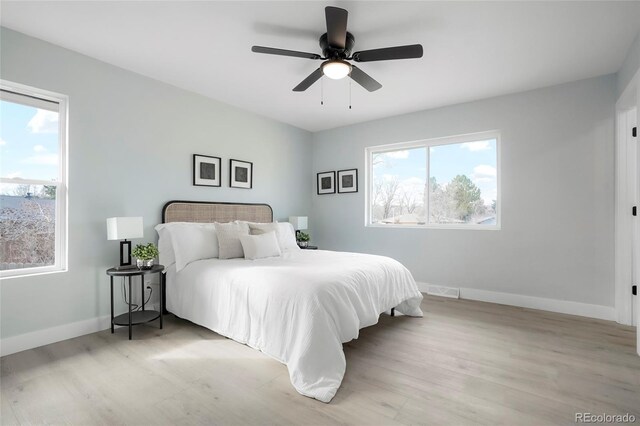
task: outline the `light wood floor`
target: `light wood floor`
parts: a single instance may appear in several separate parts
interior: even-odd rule
[[[259,352],[172,316],[165,324],[165,331],[141,325],[134,330],[134,342],[126,340],[126,329],[101,332],[4,357],[1,361],[1,419],[3,424],[306,424],[412,425],[417,424],[504,424],[511,425],[574,424],[574,412],[618,414],[633,413],[640,423],[640,358],[635,353],[635,329],[609,322],[471,301],[426,298],[423,304],[424,319],[382,316],[379,324],[362,331],[358,340],[345,345],[347,371],[342,387],[329,405],[301,396],[291,387],[285,366]]]

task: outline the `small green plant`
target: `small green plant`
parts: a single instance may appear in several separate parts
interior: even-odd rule
[[[304,232],[298,232],[297,237],[297,242],[309,242],[310,240],[310,235]]]
[[[140,244],[136,245],[132,252],[132,256],[138,259],[145,260],[150,260],[155,258],[160,254],[157,248],[154,243],[149,243],[146,245]]]

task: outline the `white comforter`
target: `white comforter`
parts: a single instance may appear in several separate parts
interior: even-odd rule
[[[395,306],[399,312],[412,316],[422,316],[420,305],[422,297],[411,274],[402,264],[388,257],[327,251],[300,250],[283,254],[281,257],[256,260],[235,259],[231,260],[210,259],[193,262],[181,271],[167,278],[167,309],[176,315],[208,328],[220,334],[257,349],[287,365],[292,384],[299,393],[327,403],[331,400],[340,386],[346,367],[342,344],[358,337],[359,329],[376,324],[380,314]]]

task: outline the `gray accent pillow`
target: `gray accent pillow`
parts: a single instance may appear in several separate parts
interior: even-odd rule
[[[218,236],[219,254],[219,259],[244,258],[244,252],[240,240],[240,236],[249,234],[249,229],[247,225],[239,222],[231,222],[229,223],[215,223],[215,228]]]
[[[260,235],[265,234],[269,232],[273,232],[277,234],[279,233],[278,226],[277,222],[269,223],[248,223],[249,229],[249,235]]]

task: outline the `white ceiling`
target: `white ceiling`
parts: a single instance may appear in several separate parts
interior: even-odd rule
[[[409,112],[537,88],[614,72],[620,68],[628,48],[640,27],[640,2],[332,2],[122,2],[26,2],[2,1],[2,25],[121,67],[311,131],[316,131]],[[361,68],[384,85],[380,91],[369,93],[353,82],[352,107],[349,111],[349,79],[337,81],[324,79],[324,106],[320,106],[321,84],[317,83],[304,93],[295,93],[290,90],[319,65],[319,61],[251,53],[250,49],[253,44],[320,53],[317,39],[325,31],[324,8],[328,4],[349,10],[348,30],[356,37],[355,51],[421,42],[425,53],[422,59],[359,64]]]

